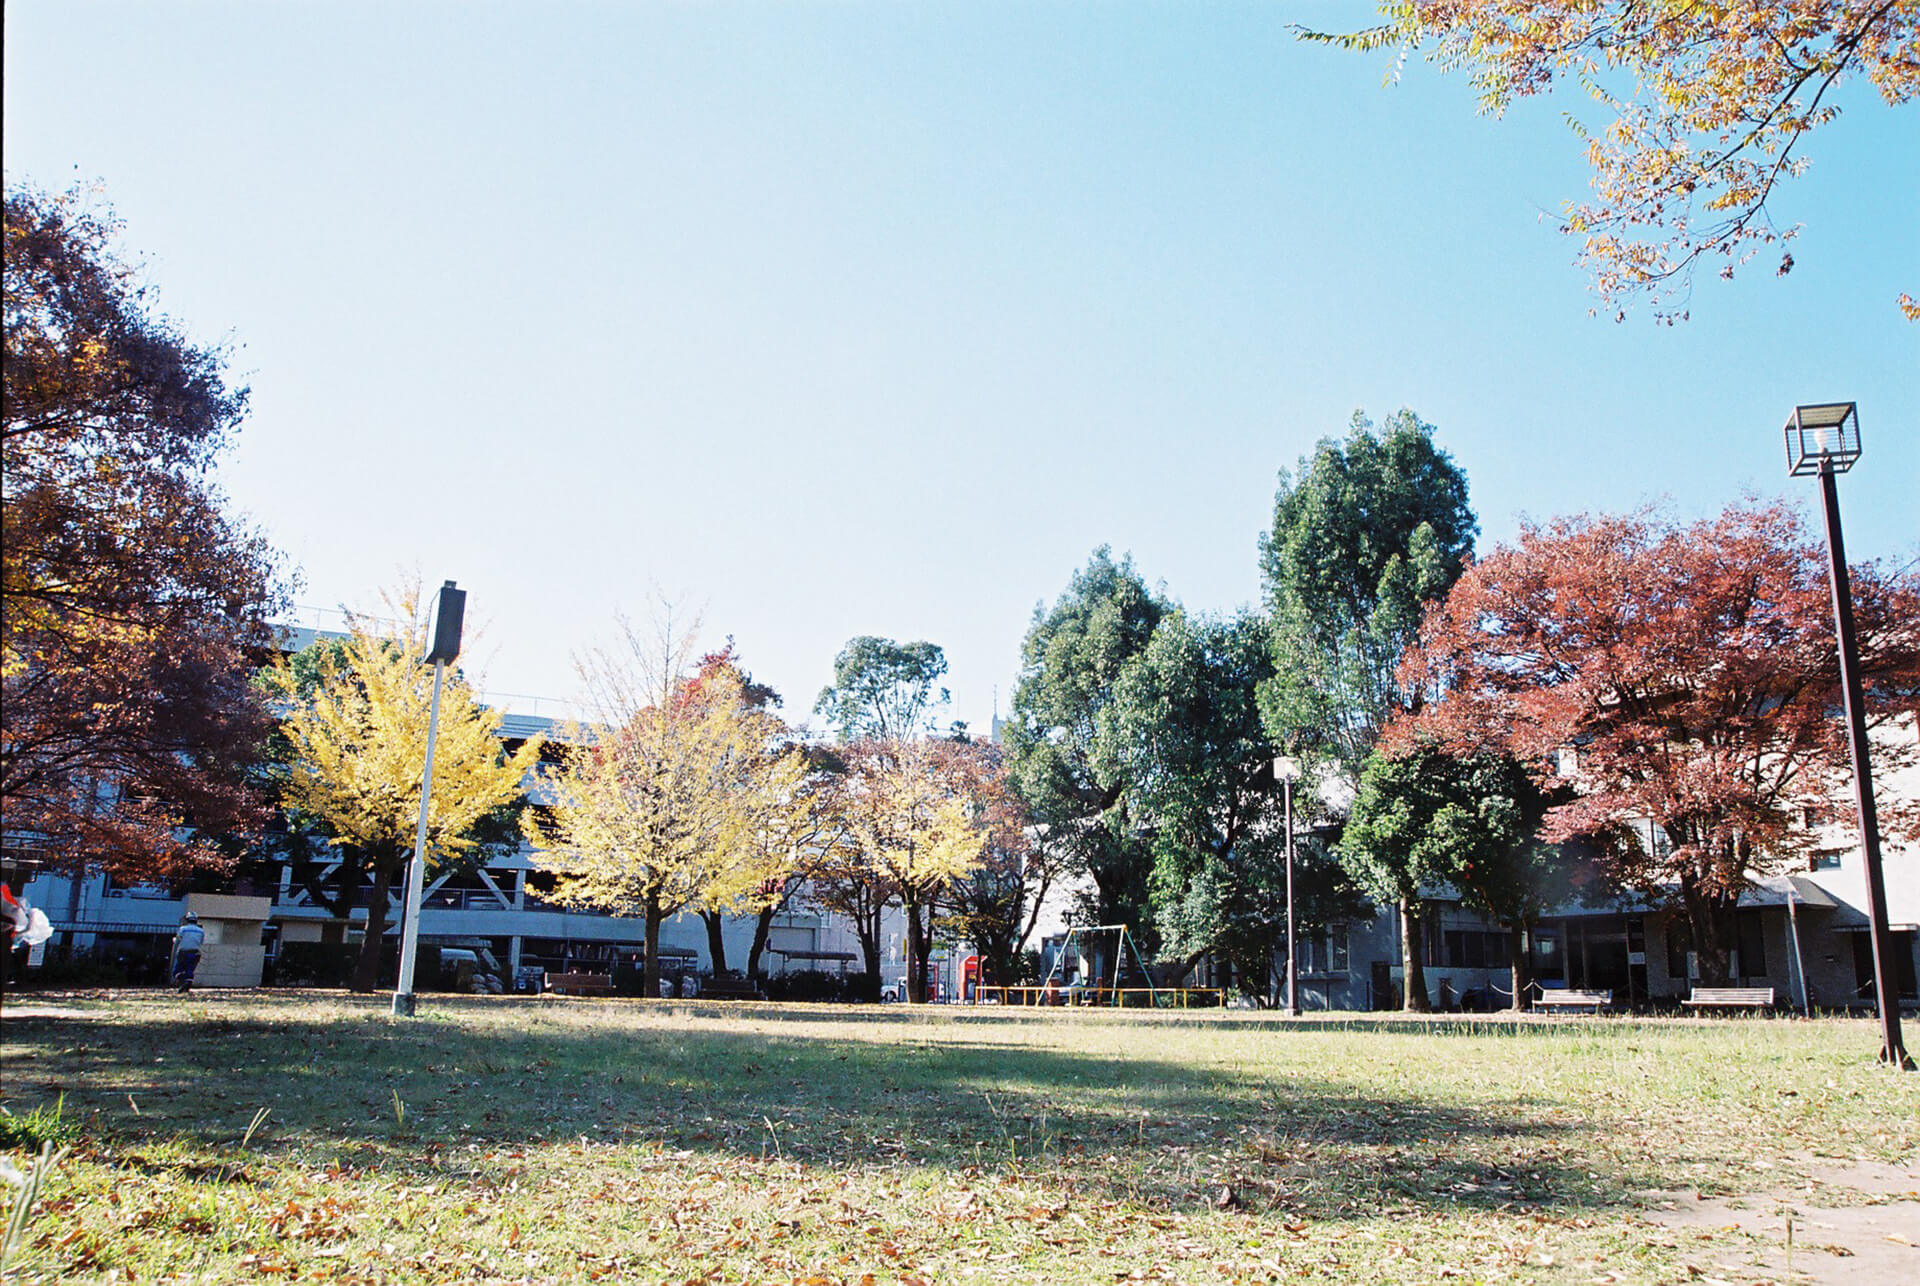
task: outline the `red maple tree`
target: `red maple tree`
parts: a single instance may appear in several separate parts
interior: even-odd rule
[[[1429,614],[1402,675],[1440,698],[1392,731],[1403,745],[1421,731],[1456,747],[1503,751],[1570,780],[1575,795],[1546,813],[1541,838],[1597,840],[1621,882],[1657,894],[1676,894],[1690,922],[1704,982],[1724,982],[1729,971],[1736,901],[1753,877],[1789,868],[1814,837],[1794,824],[1802,808],[1839,799],[1849,771],[1825,552],[1798,513],[1784,503],[1747,502],[1708,520],[1682,524],[1652,510],[1624,516],[1580,516],[1524,528],[1518,542],[1479,561]],[[1920,684],[1920,573],[1861,566],[1851,570],[1870,722],[1911,710]],[[1876,746],[1876,767],[1884,771],[1913,746]],[[1893,800],[1889,821],[1912,826],[1912,813]],[[1670,846],[1651,843],[1648,820],[1664,831]]]
[[[267,620],[282,601],[275,556],[263,539],[226,516],[210,470],[245,412],[245,390],[227,386],[222,352],[196,346],[151,308],[147,289],[114,252],[115,226],[69,197],[49,197],[22,186],[6,192],[4,294],[4,597],[0,601],[0,797],[10,846],[41,848],[57,866],[99,866],[134,878],[164,878],[222,857],[213,839],[239,839],[265,819],[264,808],[247,779],[271,723],[250,678],[272,640]]]

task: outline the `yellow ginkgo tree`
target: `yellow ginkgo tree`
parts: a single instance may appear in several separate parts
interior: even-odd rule
[[[690,636],[675,637],[667,624],[656,641],[640,638],[628,627],[624,648],[592,654],[581,663],[595,721],[572,730],[569,749],[543,785],[539,806],[527,815],[528,838],[542,851],[541,865],[555,873],[554,898],[564,904],[643,920],[645,994],[658,994],[659,932],[663,921],[686,908],[739,908],[782,872],[774,868],[790,859],[765,841],[785,829],[783,810],[800,806],[799,789],[806,772],[804,756],[784,746],[784,725],[748,698],[738,669],[724,664],[689,673]]]
[[[976,823],[977,804],[952,772],[942,744],[926,740],[871,739],[853,743],[844,750],[848,771],[842,805],[848,834],[845,860],[852,862],[855,881],[879,890],[882,906],[888,889],[900,899],[907,934],[908,1000],[926,1000],[933,914],[940,897],[954,881],[975,871],[982,863],[987,834]]]
[[[352,982],[359,991],[376,988],[391,889],[398,885],[414,845],[433,687],[433,667],[424,660],[429,643],[417,592],[394,597],[398,623],[352,617],[346,640],[324,641],[267,671],[266,685],[278,707],[287,750],[279,784],[282,801],[294,823],[310,825],[325,833],[356,888],[370,874],[372,882],[365,939]],[[427,857],[430,867],[456,858],[475,844],[475,828],[520,800],[542,749],[537,738],[509,754],[499,736],[500,714],[479,704],[461,675],[448,673],[442,694],[428,817]]]
[[[705,655],[681,691],[681,700],[717,701],[731,708],[741,725],[743,751],[730,759],[735,808],[739,813],[733,857],[725,878],[715,881],[689,904],[706,926],[710,964],[716,976],[729,971],[724,929],[729,918],[752,915],[756,922],[755,943],[765,946],[759,925],[771,925],[772,910],[786,903],[800,878],[816,809],[809,756],[798,747],[796,734],[775,711],[781,699],[774,690],[750,677],[730,637],[723,649]],[[747,974],[754,977],[759,958],[749,951]]]

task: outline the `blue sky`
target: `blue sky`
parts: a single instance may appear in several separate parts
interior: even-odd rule
[[[1920,544],[1920,328],[1898,318],[1894,295],[1920,289],[1920,116],[1853,87],[1841,122],[1813,136],[1811,172],[1780,195],[1777,219],[1805,224],[1786,280],[1758,261],[1732,283],[1701,279],[1687,325],[1601,320],[1554,216],[1587,182],[1562,101],[1521,103],[1502,120],[1476,117],[1468,85],[1420,63],[1383,89],[1386,60],[1299,44],[1286,23],[1362,24],[1366,6],[1195,3],[121,4],[16,0],[5,7],[5,164],[8,181],[102,183],[170,313],[201,339],[230,341],[254,411],[221,475],[223,486],[304,572],[303,604],[366,604],[403,569],[461,581],[484,631],[471,653],[491,690],[567,697],[574,651],[605,639],[617,609],[643,615],[650,585],[703,607],[709,637],[735,636],[750,666],[803,713],[852,634],[931,639],[949,652],[955,716],[984,724],[997,691],[1004,710],[1029,616],[1104,542],[1194,609],[1226,610],[1258,599],[1255,540],[1270,518],[1275,476],[1353,414],[1413,407],[1467,471],[1487,542],[1511,538],[1521,517],[1628,508],[1665,495],[1683,516],[1709,513],[1748,492],[1812,492],[1784,477],[1780,427],[1796,401],[1858,399],[1868,455],[1842,485],[1852,554],[1907,560]]]

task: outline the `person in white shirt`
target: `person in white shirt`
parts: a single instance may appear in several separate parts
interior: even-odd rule
[[[196,913],[189,911],[185,916],[173,939],[173,962],[172,979],[175,989],[184,992],[191,989],[205,939],[205,931],[199,923]]]

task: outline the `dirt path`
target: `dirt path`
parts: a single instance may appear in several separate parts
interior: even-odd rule
[[[0,1020],[8,1019],[53,1018],[85,1018],[89,1016],[85,1011],[48,1004],[0,1004]]]
[[[1851,1286],[1920,1282],[1920,1164],[1901,1166],[1862,1162],[1843,1165],[1813,1164],[1804,1187],[1778,1187],[1739,1197],[1704,1199],[1691,1192],[1650,1194],[1657,1206],[1649,1221],[1669,1228],[1734,1229],[1749,1235],[1744,1255],[1730,1243],[1725,1255],[1692,1266],[1703,1286],[1716,1282],[1847,1283]]]

